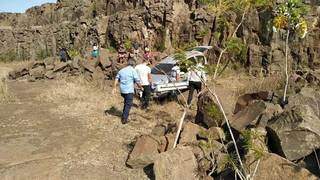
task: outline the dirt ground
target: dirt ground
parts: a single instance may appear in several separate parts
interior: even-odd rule
[[[173,121],[181,113],[179,106],[174,102],[166,103],[166,106],[152,105],[151,110],[147,113],[137,108],[139,102],[135,100],[135,106],[130,114],[131,122],[126,125],[122,125],[118,116],[121,112],[122,106],[122,98],[118,95],[114,96],[110,94],[111,88],[108,84],[104,91],[89,83],[85,83],[81,78],[72,78],[59,80],[30,82],[24,81],[9,81],[7,84],[12,101],[5,103],[0,103],[0,179],[93,179],[148,179],[147,174],[141,169],[136,170],[126,167],[125,162],[129,152],[136,137],[151,132],[153,126],[162,121]]]
[[[125,162],[136,138],[141,135],[150,133],[154,125],[166,122],[176,122],[182,114],[182,107],[175,101],[162,104],[153,103],[149,112],[142,111],[138,108],[139,102],[136,100],[130,116],[131,120],[129,124],[122,125],[119,117],[122,107],[122,98],[118,95],[111,95],[111,81],[107,82],[103,89],[96,84],[85,82],[81,76],[56,80],[31,82],[23,81],[7,81],[11,101],[4,103],[0,103],[0,179],[73,179],[77,180],[86,179],[149,179],[143,169],[131,169],[125,166]],[[252,90],[257,86],[262,86],[254,83],[247,78],[236,76],[220,79],[216,90],[219,95],[228,114],[232,112],[235,101],[238,94]],[[10,68],[2,66],[0,73],[6,74]],[[195,102],[189,116],[194,117],[196,107]],[[258,78],[255,82],[262,82]]]

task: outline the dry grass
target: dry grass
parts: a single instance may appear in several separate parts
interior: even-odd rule
[[[7,76],[9,72],[12,69],[2,66],[0,66],[0,103],[6,103],[10,102],[14,100],[13,96],[9,93],[7,82]]]
[[[213,85],[216,84],[215,87],[216,92],[221,100],[222,103],[227,115],[233,114],[234,107],[238,97],[244,94],[249,93],[261,91],[275,91],[283,88],[283,84],[284,80],[280,75],[274,75],[266,77],[256,77],[248,76],[247,73],[241,72],[236,72],[238,73],[232,72],[234,73],[228,75],[228,77],[222,77],[215,81],[209,80],[208,84],[211,89],[215,86]]]
[[[77,116],[87,114],[89,115],[98,110],[101,111],[104,107],[108,105],[107,96],[107,92],[103,91],[103,88],[97,87],[95,83],[89,82],[82,77],[75,77],[77,78],[66,79],[62,79],[54,83],[47,91],[40,95],[38,99],[41,101],[59,104],[59,108],[55,109],[55,113],[64,114],[68,114],[73,116]]]
[[[274,91],[278,90],[283,87],[283,81],[284,83],[283,77],[282,77],[279,75],[275,75],[273,76],[265,77],[261,77],[252,79],[243,87],[239,87],[235,93],[235,96],[239,96],[247,93],[251,93],[261,91]]]
[[[0,81],[0,103],[5,103],[9,101],[10,101],[10,96],[9,94],[7,85],[6,80],[7,79],[3,78],[0,77],[1,78]]]

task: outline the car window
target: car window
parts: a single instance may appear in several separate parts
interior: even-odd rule
[[[154,67],[151,69],[151,73],[154,74],[170,74],[171,71],[174,66],[174,64],[167,64],[161,63],[159,64],[158,64]]]

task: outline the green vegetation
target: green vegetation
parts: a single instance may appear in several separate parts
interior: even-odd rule
[[[36,60],[42,60],[46,59],[46,58],[51,56],[51,55],[48,51],[47,49],[43,49],[39,51],[38,51],[36,55]]]
[[[127,51],[131,50],[133,45],[132,46],[132,42],[128,37],[126,40],[125,38],[124,45],[124,46]]]
[[[234,54],[232,55],[242,63],[246,63],[245,62],[247,58],[247,47],[240,38],[234,37],[230,38],[226,43],[226,47],[229,53]]]
[[[219,125],[220,123],[221,125],[224,120],[224,117],[218,106],[214,103],[212,103],[206,106],[206,111],[211,118],[215,120],[215,122]]]
[[[210,30],[207,28],[202,29],[199,33],[198,31],[198,35],[202,38],[203,38],[209,34]]]
[[[264,150],[262,147],[259,147],[259,143],[264,144],[265,144],[263,137],[264,136],[259,135],[256,131],[250,130],[246,130],[241,133],[243,140],[244,145],[243,147],[248,151],[252,151],[254,155],[255,159],[259,159],[262,157],[263,157],[265,151]],[[257,142],[258,140],[258,144]]]
[[[178,63],[181,71],[183,72],[187,72],[189,68],[194,67],[196,65],[195,62],[191,61],[192,60],[187,59],[187,57],[184,51],[182,50],[178,50],[174,56],[174,58],[178,60]]]
[[[231,153],[227,154],[223,159],[221,165],[222,166],[221,169],[223,169],[230,168],[234,170],[239,168],[239,164],[237,160],[237,156],[235,154]]]
[[[276,15],[273,22],[275,31],[282,29],[291,31],[296,32],[303,39],[306,35],[308,30],[308,26],[307,22],[304,18],[303,16],[307,14],[309,7],[306,5],[300,0],[288,0],[288,2],[287,3],[283,3],[277,6],[275,10],[275,15]]]
[[[116,53],[117,52],[116,48],[115,48],[111,46],[106,48],[108,51],[108,52],[112,53]]]
[[[15,52],[17,51],[11,50],[5,53],[1,53],[0,56],[0,62],[11,62],[17,60],[18,60],[18,54]]]
[[[70,49],[69,51],[68,49],[68,54],[72,60],[74,57],[81,55],[80,54],[80,52],[78,50],[74,49]]]

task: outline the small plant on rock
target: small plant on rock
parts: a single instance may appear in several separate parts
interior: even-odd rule
[[[78,50],[74,49],[70,49],[69,51],[68,49],[68,54],[72,60],[74,57],[81,55],[80,54],[80,52]]]

